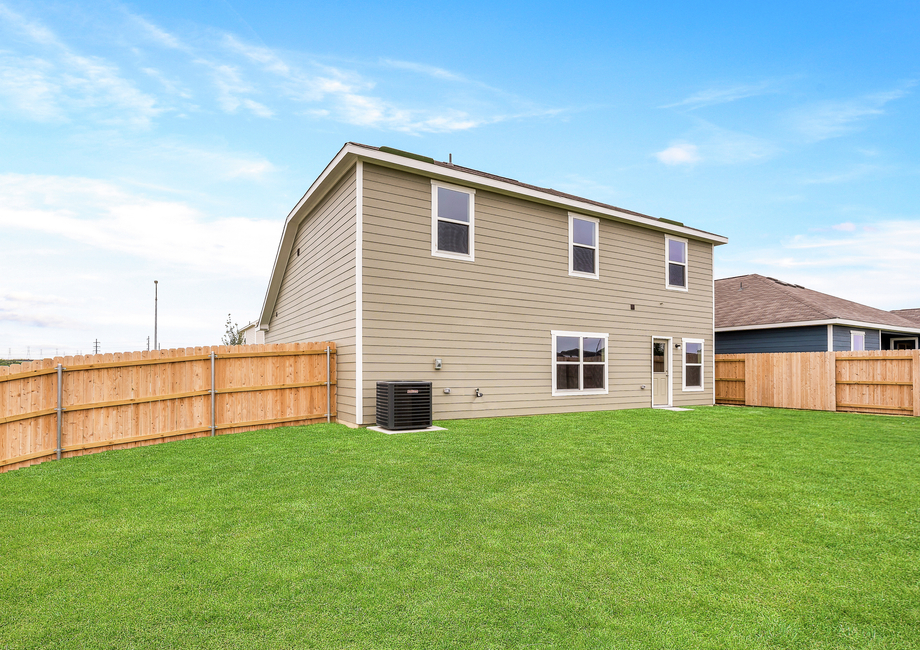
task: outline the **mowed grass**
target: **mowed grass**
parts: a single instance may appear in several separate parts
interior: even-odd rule
[[[185,441],[48,463],[0,475],[0,648],[552,648],[920,648],[920,423],[917,419],[708,406],[687,412],[640,410],[441,423],[448,431],[389,435],[331,425],[280,429]]]

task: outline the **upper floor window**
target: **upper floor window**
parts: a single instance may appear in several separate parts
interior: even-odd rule
[[[607,393],[607,333],[593,333],[553,331],[553,371],[552,394],[556,395],[572,393]]]
[[[857,331],[851,330],[851,351],[863,351],[866,349],[865,344],[866,335],[864,331]]]
[[[704,360],[703,349],[704,341],[699,339],[683,339],[683,390],[703,390],[704,386],[704,375],[703,370]]]
[[[475,190],[439,183],[432,180],[432,255],[437,256],[470,261],[474,261],[474,204]]]
[[[569,214],[569,275],[593,278],[599,278],[598,267],[599,254],[598,245],[599,219]]]
[[[665,236],[666,248],[666,285],[668,289],[688,291],[688,240]]]

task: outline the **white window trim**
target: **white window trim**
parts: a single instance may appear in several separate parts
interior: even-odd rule
[[[432,256],[471,262],[475,260],[474,251],[475,198],[476,190],[469,188],[450,184],[438,181],[431,180],[432,189],[431,198],[432,211],[431,234],[431,252]],[[437,223],[439,219],[438,215],[437,192],[438,187],[468,194],[470,198],[469,224],[445,218],[447,222],[469,225],[469,255],[447,251],[438,250],[438,230]]]
[[[896,348],[894,346],[896,341],[913,341],[916,349],[920,348],[920,337],[898,337],[890,339],[890,349],[895,350]]]
[[[569,276],[593,279],[599,279],[599,259],[600,219],[569,212],[568,219],[568,264]],[[577,271],[573,269],[574,259],[573,253],[574,239],[574,229],[573,220],[576,218],[586,221],[595,223],[595,246],[593,247],[595,252],[595,262],[594,266],[595,270],[593,274]],[[587,247],[579,243],[578,246]]]
[[[610,362],[609,339],[609,333],[599,333],[564,331],[552,330],[551,335],[551,358],[552,396],[569,396],[603,394],[609,394],[609,366]],[[556,368],[556,336],[566,336],[588,338],[603,338],[605,351],[604,372],[604,389],[557,389]],[[580,356],[583,357],[583,343],[582,341]],[[579,359],[579,366],[583,366],[583,359]],[[583,373],[580,373],[580,382],[583,382]]]
[[[668,290],[689,292],[689,244],[687,239],[672,236],[665,234],[665,238],[664,255],[665,263],[664,267],[665,271],[665,286]],[[685,287],[671,285],[669,279],[670,279],[669,266],[671,262],[669,258],[669,243],[671,240],[681,242],[685,245],[685,254],[686,260],[683,264],[685,271]],[[673,262],[676,264],[682,264],[678,262]]]
[[[705,341],[702,339],[684,338],[682,341],[681,358],[682,356],[682,390],[686,392],[699,392],[705,390]],[[686,383],[687,373],[686,371],[687,365],[686,357],[687,343],[699,343],[701,346],[701,363],[699,364],[701,369],[701,385],[698,387],[688,387]]]
[[[865,331],[850,330],[850,351],[857,351],[854,349],[855,335],[861,335],[863,340],[863,346],[862,351],[867,350],[866,346],[867,340]]]

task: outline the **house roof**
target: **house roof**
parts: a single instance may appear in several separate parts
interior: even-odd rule
[[[806,288],[802,286],[755,274],[715,280],[715,327],[717,331],[728,331],[740,329],[756,329],[780,325],[846,324],[890,330],[920,332],[920,324],[895,313],[878,309]]]
[[[522,198],[593,216],[634,224],[647,228],[719,245],[727,243],[727,237],[686,226],[679,222],[657,218],[555,190],[522,183],[516,180],[386,147],[377,147],[350,142],[345,144],[290,212],[286,218],[259,320],[261,328],[266,328],[274,308],[284,271],[290,256],[297,230],[301,222],[357,161],[362,160],[383,166],[405,170],[435,179]]]
[[[513,179],[470,168],[465,167],[448,162],[438,161],[406,152],[397,152],[400,154],[412,156],[412,159],[423,161],[456,173],[464,173],[484,179],[500,182],[549,195],[555,197],[576,201],[625,214],[652,220],[663,225],[674,225],[683,226],[682,223],[663,219],[571,194],[566,193],[553,189],[529,184]],[[379,147],[351,142],[347,144],[374,151],[394,152],[398,151],[387,147]],[[698,233],[713,236],[720,240],[724,238],[709,232],[691,228]],[[717,243],[726,243],[726,239]]]
[[[918,326],[920,326],[920,308],[916,308],[914,309],[892,310],[891,314],[892,313],[902,318],[904,318],[913,322]]]

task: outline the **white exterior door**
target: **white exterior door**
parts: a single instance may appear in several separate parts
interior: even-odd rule
[[[670,353],[670,339],[652,338],[652,406],[670,406]]]

